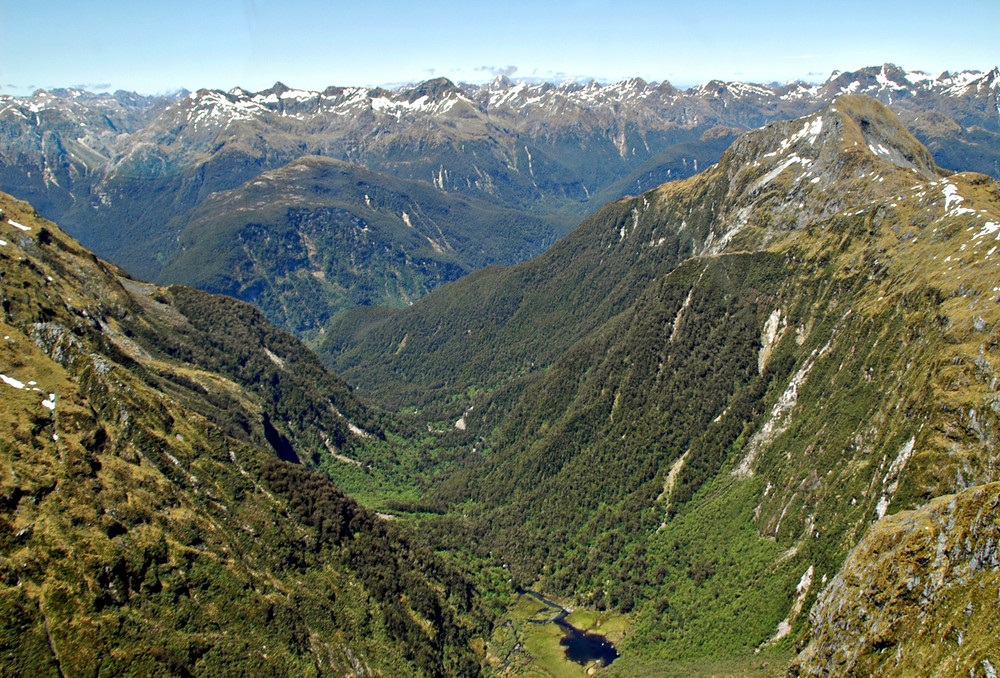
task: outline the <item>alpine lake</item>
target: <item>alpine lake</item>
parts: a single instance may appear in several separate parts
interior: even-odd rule
[[[612,612],[567,608],[532,591],[520,591],[506,621],[494,633],[490,650],[498,674],[508,676],[548,676],[553,677],[594,675],[613,663],[619,656],[614,644],[623,637],[628,624],[622,615]]]

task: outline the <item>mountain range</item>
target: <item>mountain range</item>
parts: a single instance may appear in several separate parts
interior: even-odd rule
[[[255,302],[278,325],[314,341],[335,315],[358,304],[406,305],[437,285],[492,263],[508,264],[538,255],[586,214],[606,203],[693,174],[715,162],[740,132],[774,121],[813,113],[838,93],[866,94],[889,104],[944,166],[1000,175],[1000,72],[930,75],[886,66],[834,74],[823,84],[758,85],[713,81],[689,90],[634,79],[608,85],[569,83],[562,85],[517,83],[501,77],[486,85],[455,84],[442,78],[395,90],[331,87],[321,92],[290,89],[280,83],[262,92],[204,90],[167,97],[145,97],[127,93],[96,95],[76,90],[40,91],[28,98],[0,97],[0,189],[27,199],[101,255],[148,280],[193,284]],[[348,223],[360,230],[375,222],[364,235],[377,261],[359,278],[352,262],[303,256],[314,240],[353,238]],[[301,171],[318,166],[312,155],[342,161],[341,173],[357,172],[354,184],[313,182]],[[264,225],[281,231],[291,253],[272,271],[271,251],[252,241]],[[223,193],[252,191],[259,203],[235,208]],[[437,190],[436,208],[417,219],[412,206]],[[370,205],[380,188],[394,196],[390,205]],[[198,272],[187,261],[206,257],[211,274]],[[316,291],[323,291],[326,308],[311,307]],[[405,212],[415,231],[403,232]],[[311,216],[304,218],[301,202],[308,202]]]
[[[268,165],[277,143],[261,144],[259,173],[235,160],[249,136],[182,156],[152,121],[121,140],[150,139],[112,164],[139,167],[160,187],[125,208],[113,192],[102,205],[125,234],[130,214],[158,220],[178,245],[160,270],[200,276],[209,288],[229,269],[252,281],[261,307],[292,303],[270,287],[284,278],[317,297],[341,286],[344,300],[358,293],[338,267],[373,268],[383,290],[419,261],[422,287],[394,307],[361,306],[281,316],[318,347],[320,358],[246,302],[176,284],[157,287],[95,257],[26,202],[0,198],[3,332],[0,547],[3,665],[9,674],[288,675],[708,675],[993,675],[997,656],[997,473],[1000,184],[983,172],[952,173],[903,123],[911,115],[940,121],[919,103],[949,97],[948,119],[990,139],[997,73],[924,78],[887,68],[834,76],[824,87],[846,92],[821,106],[804,85],[762,88],[721,84],[670,95],[760,127],[737,137],[717,159],[674,180],[607,203],[537,257],[509,267],[462,259],[487,239],[460,249],[462,221],[504,224],[518,213],[519,259],[554,235],[539,203],[509,204],[479,186],[400,175],[405,164],[362,167],[357,158],[289,157]],[[493,90],[598,99],[624,89],[668,93],[665,85],[537,87],[501,82],[476,90],[434,80],[404,93],[367,92],[371,115],[417,133],[409,113],[479,111],[458,98]],[[314,98],[278,88],[264,94],[202,92],[171,104],[137,101],[154,121],[181,109],[195,116],[177,131],[214,140],[216,119],[192,114],[199,100],[219,96],[248,115],[231,123],[264,129],[251,102],[307,130]],[[526,589],[550,597],[614,641],[620,654],[611,666],[559,664],[561,633],[524,614]],[[565,112],[562,132],[523,122],[554,150],[585,127]],[[717,119],[689,119],[685,143],[728,138]],[[790,108],[759,121],[740,103],[769,92]],[[114,182],[70,163],[80,179],[108,189]],[[530,148],[530,175],[543,165],[542,141]],[[387,254],[363,239],[372,231],[387,235]],[[328,89],[323,95],[347,105],[358,94]],[[855,90],[893,97],[895,110]],[[653,180],[652,153],[635,165]],[[487,157],[488,140],[465,159]],[[210,260],[220,250],[233,266]]]

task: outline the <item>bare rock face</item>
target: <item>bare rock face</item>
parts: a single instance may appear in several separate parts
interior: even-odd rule
[[[993,483],[935,499],[919,509],[889,516],[876,523],[820,595],[810,615],[811,639],[794,664],[793,672],[802,675],[990,675],[1000,663],[998,598],[1000,594],[1000,484]]]

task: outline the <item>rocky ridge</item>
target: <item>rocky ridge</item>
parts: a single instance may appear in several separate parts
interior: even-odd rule
[[[996,174],[1000,155],[1000,119],[997,114],[997,72],[930,75],[887,66],[834,74],[825,84],[757,85],[714,81],[690,90],[634,79],[603,86],[597,83],[533,84],[500,79],[485,85],[465,85],[437,79],[396,90],[332,87],[320,92],[292,89],[280,83],[262,92],[199,90],[180,99],[39,92],[29,98],[0,97],[0,127],[9,141],[0,145],[0,188],[27,198],[94,249],[143,277],[154,279],[177,252],[179,234],[190,224],[196,209],[214,192],[232,190],[305,155],[322,155],[407,180],[427,182],[437,190],[536,215],[557,213],[574,219],[607,202],[697,173],[716,161],[739,131],[814,112],[839,93],[864,93],[889,104],[937,155],[939,164]],[[567,221],[556,220],[553,227],[563,235]],[[515,253],[506,252],[494,261],[500,264]],[[540,243],[527,256],[543,251]]]

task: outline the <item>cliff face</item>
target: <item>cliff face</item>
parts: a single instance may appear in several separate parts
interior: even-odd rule
[[[821,593],[810,615],[811,639],[791,669],[798,675],[947,675],[995,676],[1000,663],[1000,614],[998,604],[1000,597],[1000,483],[990,483],[953,495],[939,497],[916,510],[890,515],[876,523],[847,559],[839,573]]]

